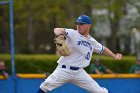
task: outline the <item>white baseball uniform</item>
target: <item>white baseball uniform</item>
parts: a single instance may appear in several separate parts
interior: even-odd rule
[[[80,34],[77,30],[69,29],[64,29],[66,33],[66,42],[69,46],[71,50],[71,55],[69,56],[61,56],[57,62],[58,62],[58,65],[54,72],[41,84],[40,88],[45,92],[53,90],[53,89],[58,87],[67,82],[70,82],[77,85],[78,86],[87,90],[91,92],[92,93],[108,93],[107,89],[105,88],[101,88],[94,79],[92,79],[89,75],[83,68],[88,66],[90,62],[92,55],[93,52],[100,53],[102,53],[104,49],[104,46],[103,46],[99,43],[93,38],[90,36],[87,38]]]

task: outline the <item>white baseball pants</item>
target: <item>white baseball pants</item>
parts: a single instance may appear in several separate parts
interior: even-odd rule
[[[70,82],[87,90],[92,93],[108,93],[108,90],[105,88],[100,87],[96,81],[90,77],[88,73],[83,69],[75,70],[71,70],[68,68],[61,68],[61,65],[58,65],[54,72],[46,79],[45,80],[40,86],[41,89],[46,92],[49,91],[50,91],[62,85],[67,82]]]

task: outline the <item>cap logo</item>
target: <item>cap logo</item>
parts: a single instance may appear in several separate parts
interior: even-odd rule
[[[82,20],[82,17],[79,17],[79,20]]]

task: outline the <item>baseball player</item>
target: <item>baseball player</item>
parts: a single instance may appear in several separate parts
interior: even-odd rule
[[[100,87],[98,83],[93,79],[89,76],[89,75],[83,68],[88,66],[90,62],[92,55],[93,51],[94,52],[108,56],[109,56],[116,60],[120,60],[122,58],[122,54],[117,53],[115,54],[107,48],[95,40],[89,33],[90,28],[92,23],[92,21],[90,17],[85,15],[82,15],[78,17],[76,22],[77,30],[64,28],[56,28],[54,29],[54,33],[56,36],[56,37],[55,41],[58,52],[61,56],[57,62],[58,62],[58,65],[54,72],[41,84],[39,89],[37,93],[47,93],[52,90],[62,85],[67,82],[70,82],[78,86],[87,90],[92,93],[108,93],[108,91],[106,88]]]

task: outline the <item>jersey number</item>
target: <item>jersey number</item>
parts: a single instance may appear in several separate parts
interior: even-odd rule
[[[89,60],[90,58],[90,53],[89,51],[85,57],[85,59]]]

